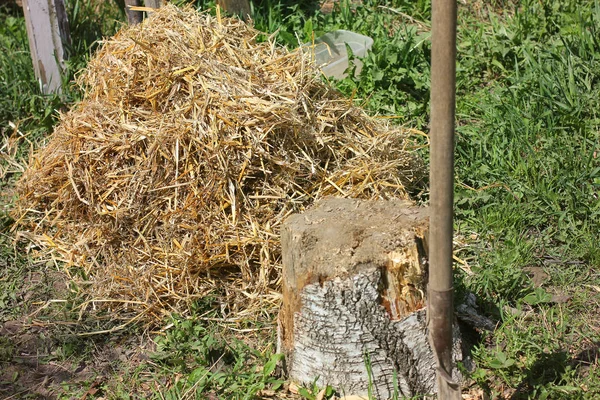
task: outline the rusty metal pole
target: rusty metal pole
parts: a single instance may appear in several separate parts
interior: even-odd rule
[[[455,108],[456,36],[457,10],[456,0],[432,0],[431,104],[430,160],[430,232],[429,245],[430,267],[428,294],[429,328],[430,338],[438,364],[437,376],[438,390],[438,399],[461,399],[460,387],[452,379],[453,362],[452,357],[452,347],[453,341],[452,330],[454,318],[453,299],[452,245],[453,239],[453,189]]]

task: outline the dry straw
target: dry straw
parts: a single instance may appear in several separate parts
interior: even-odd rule
[[[85,93],[84,99],[62,117],[47,145],[36,153],[18,184],[19,199],[13,212],[21,228],[34,241],[66,264],[69,277],[80,290],[80,314],[96,310],[108,311],[114,319],[154,322],[172,312],[185,313],[191,302],[216,291],[222,295],[230,317],[252,319],[258,309],[270,309],[278,303],[280,253],[279,228],[285,218],[325,196],[368,198],[407,198],[405,187],[422,178],[421,162],[410,152],[406,132],[372,119],[320,79],[307,50],[289,51],[239,20],[215,17],[167,5],[139,26],[127,27],[105,43],[78,81]]]

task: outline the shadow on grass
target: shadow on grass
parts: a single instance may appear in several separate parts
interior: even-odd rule
[[[529,399],[535,387],[541,387],[553,383],[560,384],[564,373],[572,360],[566,351],[561,351],[552,353],[543,353],[526,373],[520,384],[517,387],[515,392],[511,398],[512,400]]]
[[[24,247],[18,245],[13,250],[10,237],[0,230],[0,399],[54,399],[66,393],[80,396],[85,392],[93,389],[124,366],[134,368],[148,358],[146,354],[153,344],[131,330],[121,333],[88,337],[76,335],[81,329],[77,315],[73,315],[66,302],[53,300],[67,298],[69,293],[66,277],[56,269],[43,262],[32,262],[26,259]]]
[[[101,386],[119,371],[135,368],[148,359],[147,353],[151,344],[140,344],[141,339],[133,335],[100,335],[93,337],[82,337],[68,332],[65,327],[53,324],[38,326],[18,321],[6,321],[0,328],[0,399],[55,399],[65,395],[83,398],[96,394],[102,394]]]
[[[596,363],[600,358],[600,342],[596,342],[592,344],[592,345],[578,353],[573,359],[573,363],[576,367],[588,365]]]
[[[549,384],[554,384],[559,385],[564,384],[563,380],[563,376],[568,367],[575,368],[580,375],[585,375],[589,369],[598,364],[600,357],[600,342],[595,342],[575,355],[570,357],[567,351],[561,351],[553,353],[543,354],[526,373],[524,377],[511,398],[511,400],[530,399],[535,387],[539,388]]]
[[[584,376],[588,374],[590,370],[600,365],[600,342],[595,342],[583,350],[578,353],[571,361],[571,365],[578,370],[579,374]]]
[[[0,328],[0,382],[0,398],[31,399],[41,398],[46,399],[56,399],[55,387],[66,381],[72,380],[75,374],[82,371],[77,371],[63,362],[59,362],[54,355],[57,354],[55,341],[40,328],[26,328],[21,321],[7,321]]]

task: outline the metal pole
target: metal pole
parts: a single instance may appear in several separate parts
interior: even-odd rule
[[[452,242],[453,236],[453,179],[454,157],[455,91],[456,34],[457,5],[456,0],[432,0],[432,38],[431,77],[430,186],[430,233],[429,244],[430,266],[428,294],[429,326],[430,338],[438,364],[437,376],[438,388],[438,398],[442,400],[460,398],[460,388],[452,379],[452,330],[454,317],[453,304]]]

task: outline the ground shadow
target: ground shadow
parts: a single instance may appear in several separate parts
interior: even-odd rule
[[[590,369],[596,366],[600,363],[600,342],[594,342],[589,346],[575,355],[571,361],[571,366],[577,369],[580,375],[584,376],[588,374]]]
[[[27,328],[22,321],[7,321],[0,328],[0,398],[38,399],[36,398],[51,399],[55,398],[53,387],[73,378],[75,371],[56,357],[57,344],[42,328],[36,327]]]
[[[132,335],[123,336],[115,335],[100,335],[93,337],[83,337],[68,333],[60,326],[25,323],[24,321],[7,321],[0,328],[0,399],[55,399],[66,391],[81,396],[94,394],[100,390],[100,386],[118,371],[123,370],[123,364],[133,367],[147,360],[150,349],[140,346],[140,339]]]
[[[558,352],[542,354],[526,373],[524,377],[516,389],[515,393],[511,396],[511,400],[515,400],[528,399],[535,387],[538,387],[553,383],[559,384],[566,369],[570,362],[570,357],[566,351],[560,351]]]
[[[33,262],[27,259],[25,250],[19,242],[13,250],[4,235],[5,242],[0,241],[0,291],[2,306],[0,310],[0,399],[54,399],[65,393],[75,393],[80,399],[87,391],[100,390],[99,385],[118,370],[123,370],[123,365],[134,367],[144,361],[153,349],[152,343],[132,329],[122,334],[82,336],[77,333],[89,331],[72,311],[72,304],[64,300],[51,300],[69,298],[69,292],[65,276],[52,265],[44,262]]]

